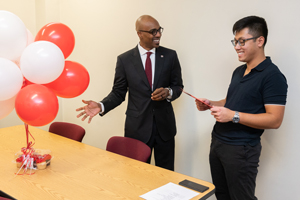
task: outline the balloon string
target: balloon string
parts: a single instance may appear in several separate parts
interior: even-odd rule
[[[26,132],[27,145],[26,150],[30,150],[35,143],[35,139],[32,135],[29,130],[28,124],[24,123]],[[29,136],[34,140],[34,144],[31,140],[29,143]]]
[[[24,158],[22,162],[22,167],[21,165],[20,170],[14,175],[22,175],[27,174],[27,169],[30,169],[30,173],[27,175],[30,175],[35,174],[31,171],[33,168],[33,160],[32,156],[35,150],[32,148],[35,143],[35,139],[34,138],[30,132],[28,126],[28,124],[24,123],[26,132],[26,140],[27,144],[26,147],[21,148],[22,153]],[[22,174],[19,173],[24,166],[24,170]],[[32,138],[34,142],[28,140],[30,136]]]

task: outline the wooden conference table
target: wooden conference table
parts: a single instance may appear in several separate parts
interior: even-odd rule
[[[206,199],[214,193],[215,186],[211,183],[161,168],[155,166],[122,156],[91,146],[62,137],[34,127],[28,127],[35,140],[34,149],[48,149],[52,151],[53,157],[50,165],[44,170],[38,170],[32,175],[14,175],[19,170],[14,162],[14,154],[26,145],[26,137],[24,124],[0,129],[0,190],[19,200],[50,200],[54,199],[69,200],[85,199],[110,200],[118,199],[126,200],[143,199],[139,196],[170,182],[178,184],[182,180],[187,179],[209,187],[210,189],[192,199]]]

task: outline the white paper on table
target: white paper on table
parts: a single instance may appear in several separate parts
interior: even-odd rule
[[[140,196],[142,198],[148,200],[188,200],[198,195],[199,193],[184,187],[170,182],[171,183],[169,183],[151,191],[147,192],[147,193]]]

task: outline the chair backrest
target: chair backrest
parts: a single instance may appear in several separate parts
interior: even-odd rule
[[[2,197],[0,196],[0,200],[12,200],[4,197]]]
[[[80,126],[79,125],[65,122],[54,122],[50,125],[49,130],[49,132],[59,135],[81,142],[85,134],[85,129]]]
[[[136,139],[130,138],[129,137],[113,136],[108,141],[106,149],[108,151],[115,153],[134,159],[144,162],[148,162],[147,161],[151,154],[151,150],[149,146],[142,142]]]

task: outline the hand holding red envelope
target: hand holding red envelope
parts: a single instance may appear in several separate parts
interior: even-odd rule
[[[200,99],[195,97],[195,96],[192,95],[186,92],[182,89],[182,93],[183,92],[188,95],[199,101],[204,104],[210,108],[212,108],[212,106],[206,103]]]

